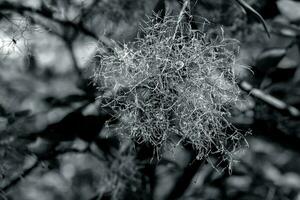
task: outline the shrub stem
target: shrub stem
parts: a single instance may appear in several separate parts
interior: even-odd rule
[[[178,199],[183,195],[190,185],[192,181],[192,180],[198,171],[203,165],[206,162],[203,160],[195,160],[186,166],[182,174],[178,179],[173,188],[167,197],[166,200],[174,200]]]

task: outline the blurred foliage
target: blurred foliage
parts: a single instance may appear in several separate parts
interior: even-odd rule
[[[300,98],[299,40],[300,30],[300,2],[295,0],[244,0],[248,5],[263,16],[271,35],[269,40],[261,23],[254,14],[235,1],[217,0],[192,0],[190,5],[191,25],[197,27],[197,21],[207,18],[212,26],[222,25],[221,33],[226,37],[240,40],[240,54],[234,70],[245,93],[241,94],[244,100],[232,108],[230,121],[242,131],[252,130],[252,135],[248,136],[249,148],[235,155],[238,161],[233,167],[232,171],[224,170],[224,162],[213,157],[210,161],[216,169],[195,159],[195,151],[188,145],[180,145],[162,152],[160,160],[153,156],[157,154],[151,145],[142,145],[122,137],[108,128],[120,123],[109,108],[100,108],[97,97],[101,95],[90,78],[93,73],[94,66],[98,66],[103,58],[101,54],[110,55],[112,46],[125,42],[132,42],[138,34],[138,27],[155,9],[163,18],[165,13],[177,16],[180,12],[184,1],[168,0],[137,1],[129,0],[22,0],[1,0],[0,5],[0,143],[0,199],[48,200],[53,199],[169,199],[173,197],[184,199],[269,199],[287,199],[300,200],[300,162],[299,158],[300,128],[299,120]],[[179,182],[183,187],[177,187]]]

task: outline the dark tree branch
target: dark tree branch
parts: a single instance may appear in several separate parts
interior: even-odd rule
[[[89,154],[94,157],[101,162],[105,160],[101,158],[101,157],[97,155],[88,147],[88,148],[83,149],[83,150],[71,148],[60,150],[58,150],[54,152],[47,157],[39,158],[37,158],[31,166],[25,169],[18,175],[14,178],[12,179],[5,185],[1,188],[0,187],[0,191],[4,193],[4,194],[11,188],[15,186],[22,180],[26,177],[30,175],[38,166],[39,168],[40,163],[46,161],[50,160],[58,156],[63,155],[70,153],[82,154]]]
[[[0,4],[0,11],[8,11],[17,13],[23,16],[27,17],[32,21],[40,25],[47,30],[49,29],[49,25],[47,23],[43,23],[41,19],[46,19],[56,23],[61,26],[62,30],[66,30],[66,32],[70,32],[65,29],[73,29],[71,30],[75,35],[78,31],[96,40],[101,43],[101,47],[102,47],[104,51],[109,52],[111,47],[113,46],[112,42],[104,36],[98,36],[94,33],[86,28],[81,19],[77,24],[72,21],[59,19],[54,17],[51,13],[45,12],[44,10],[30,7],[21,5],[21,4],[12,3],[5,1]],[[72,59],[74,68],[79,77],[84,80],[81,69],[80,69],[74,53],[74,49],[72,45],[72,41],[68,38],[68,36],[63,33],[56,32],[51,31],[51,33],[57,36],[65,42],[68,50]],[[40,21],[35,15],[41,17]],[[99,2],[95,1],[92,5],[94,5]]]
[[[11,180],[4,186],[1,188],[0,189],[3,193],[5,193],[11,188],[19,183],[22,179],[30,174],[38,167],[40,163],[38,159],[28,168],[24,169],[24,171],[22,173]]]
[[[95,195],[88,200],[110,200],[111,199],[111,195],[107,195],[105,194],[103,195],[97,194]]]
[[[182,174],[178,179],[173,188],[167,197],[166,200],[174,200],[178,199],[182,196],[183,196],[185,192],[191,184],[194,177],[197,173],[198,171],[205,162],[206,161],[200,160],[194,160],[185,168]]]
[[[245,8],[245,11],[250,13],[251,14],[255,17],[256,17],[259,22],[261,22],[266,33],[269,38],[271,37],[269,30],[266,24],[266,23],[261,15],[246,2],[243,0],[235,0],[244,10]]]
[[[143,184],[143,189],[147,195],[146,195],[148,200],[153,200],[154,188],[155,188],[156,180],[155,171],[158,160],[154,158],[159,155],[156,155],[156,147],[152,145],[147,143],[143,144],[142,145],[136,142],[135,141],[135,146],[137,153],[136,157],[139,163],[146,163],[140,169],[140,173],[143,174],[143,180],[142,178]]]
[[[56,18],[46,12],[43,11],[43,10],[25,6],[19,4],[7,2],[8,1],[3,1],[5,2],[0,3],[0,11],[9,11],[18,13],[23,16],[27,14],[25,13],[35,14],[55,22],[63,26],[64,27],[69,27],[75,30],[75,31],[79,31],[84,34],[98,41],[99,40],[100,40],[104,37],[99,38],[96,34],[86,28],[82,22],[78,23],[74,23],[73,21],[58,19],[60,18]],[[107,41],[106,39],[105,41],[101,41],[105,44],[110,45],[106,43]]]

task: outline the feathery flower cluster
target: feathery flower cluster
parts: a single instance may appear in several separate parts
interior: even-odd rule
[[[132,43],[114,47],[111,54],[102,56],[99,65],[95,71],[94,79],[103,93],[99,98],[102,106],[113,110],[116,118],[120,120],[118,127],[119,132],[125,134],[139,143],[149,143],[158,148],[163,147],[174,136],[180,136],[185,141],[191,143],[198,153],[197,159],[206,158],[213,153],[220,153],[228,157],[241,146],[244,139],[242,134],[232,126],[228,119],[230,115],[230,109],[239,99],[239,91],[233,70],[237,47],[237,41],[224,38],[222,27],[210,29],[209,22],[205,20],[198,24],[203,30],[192,30],[189,24],[174,17],[168,16],[161,22],[156,19],[150,19],[142,28],[141,37]]]

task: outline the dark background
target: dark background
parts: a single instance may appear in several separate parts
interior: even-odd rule
[[[119,149],[128,144],[105,128],[105,121],[111,117],[100,109],[96,100],[98,91],[90,78],[101,54],[109,52],[115,41],[123,43],[133,41],[137,36],[139,24],[155,12],[163,17],[165,13],[178,16],[183,2],[174,0],[88,0],[84,1],[76,0],[0,0],[0,7],[0,199],[48,200],[55,199],[175,199],[235,199],[300,200],[300,110],[300,71],[299,66],[300,2],[291,0],[246,0],[247,6],[242,6],[238,1],[214,0],[205,0],[191,1],[191,15],[205,17],[216,26],[222,26],[226,37],[234,38],[240,41],[240,51],[235,71],[245,101],[233,111],[232,123],[244,132],[251,130],[252,134],[247,136],[249,147],[238,153],[232,171],[194,160],[192,148],[180,148],[164,153],[158,162],[150,162],[153,154],[152,149],[146,146],[137,145],[134,150],[123,152]],[[271,37],[267,33],[263,26],[263,22],[248,6],[252,7],[263,17]]]

